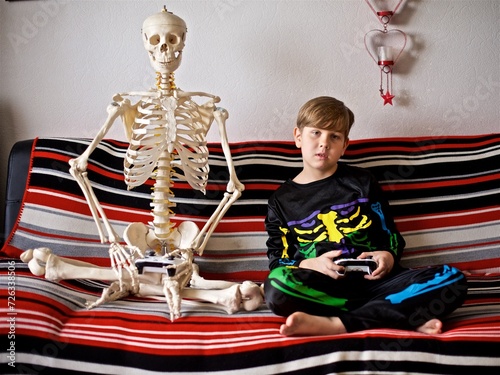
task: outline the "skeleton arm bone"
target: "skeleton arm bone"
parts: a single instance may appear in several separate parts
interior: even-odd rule
[[[110,224],[105,214],[94,193],[86,172],[89,157],[105,136],[118,116],[122,116],[125,122],[129,118],[135,114],[136,106],[131,106],[129,100],[123,100],[118,94],[113,99],[122,99],[121,103],[115,102],[107,107],[108,116],[104,124],[96,136],[84,152],[78,157],[69,161],[71,174],[75,179],[79,185],[87,201],[100,235],[101,242],[106,242],[106,238],[102,229],[99,217],[100,216],[105,227],[108,233],[108,238],[109,242],[115,243],[119,241],[119,237]]]
[[[102,243],[106,242],[106,237],[102,227],[99,215],[105,215],[103,211],[101,206],[100,206],[91,186],[87,176],[87,172],[81,172],[74,170],[76,169],[71,168],[70,171],[71,174],[80,187],[85,197],[95,223],[97,227],[101,242]]]
[[[241,192],[244,191],[244,185],[238,180],[234,166],[229,145],[225,123],[228,117],[228,113],[225,109],[218,107],[214,112],[214,116],[217,123],[219,127],[219,131],[221,139],[221,143],[226,160],[230,176],[229,177],[229,181],[227,187],[227,191],[230,193],[237,191],[239,192],[238,196],[235,200],[241,196]]]
[[[225,123],[228,117],[228,112],[222,108],[217,108],[214,112],[214,117],[218,125],[221,139],[221,143],[228,167],[229,175],[229,181],[226,188],[226,193],[216,209],[193,242],[193,247],[201,256],[211,235],[224,215],[231,206],[241,195],[245,187],[238,179],[235,170],[229,146]]]

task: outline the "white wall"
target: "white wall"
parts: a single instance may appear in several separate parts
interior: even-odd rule
[[[390,26],[405,31],[409,39],[406,49],[395,67],[394,82],[394,106],[384,105],[378,91],[380,77],[379,70],[364,48],[363,37],[368,30],[382,28],[364,0],[292,0],[64,1],[60,0],[0,2],[0,187],[3,195],[8,150],[15,141],[38,136],[64,136],[93,137],[106,117],[105,109],[114,92],[146,89],[154,84],[154,75],[142,45],[140,30],[143,20],[167,4],[169,9],[184,19],[188,26],[188,36],[182,64],[176,75],[177,85],[184,90],[200,90],[219,95],[230,114],[228,133],[231,141],[290,139],[297,110],[306,100],[319,95],[331,95],[343,100],[357,115],[351,139],[392,136],[445,135],[499,132],[500,125],[500,0],[405,0]],[[123,139],[121,127],[118,123],[108,136]],[[215,128],[209,140],[218,140]]]

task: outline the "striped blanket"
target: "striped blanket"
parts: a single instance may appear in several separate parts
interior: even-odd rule
[[[192,300],[183,300],[181,318],[171,323],[167,303],[161,298],[130,297],[87,311],[85,301],[97,299],[106,283],[93,280],[66,280],[56,283],[32,275],[19,258],[21,251],[45,245],[58,255],[109,267],[108,246],[100,243],[96,228],[80,189],[68,172],[68,160],[81,154],[90,142],[85,139],[38,139],[34,142],[29,178],[18,222],[2,250],[0,266],[0,335],[7,338],[4,354],[0,357],[1,373],[178,374],[254,374],[399,373],[428,374],[465,373],[496,374],[500,368],[500,146],[500,134],[489,135],[429,138],[389,138],[352,141],[342,162],[367,168],[376,175],[389,199],[396,222],[407,243],[402,264],[413,267],[447,263],[469,272],[469,295],[465,304],[444,320],[444,334],[431,335],[388,329],[371,330],[334,336],[285,338],[279,335],[278,328],[284,319],[273,315],[264,305],[256,311],[228,315],[221,307]],[[268,196],[285,180],[297,174],[301,167],[300,153],[291,142],[259,142],[230,144],[237,173],[246,189],[218,226],[203,255],[195,259],[204,278],[261,282],[267,276],[266,236],[263,224]],[[114,140],[105,140],[89,159],[88,174],[98,198],[119,234],[129,222],[150,222],[151,181],[128,192],[123,181],[123,159],[127,144]],[[187,219],[203,226],[224,194],[228,175],[220,144],[210,144],[210,177],[205,196],[179,180],[174,183],[176,224]]]

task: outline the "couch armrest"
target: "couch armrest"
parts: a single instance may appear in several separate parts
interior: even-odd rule
[[[30,163],[32,147],[35,140],[31,139],[16,142],[10,152],[8,163],[7,177],[5,197],[5,210],[4,239],[2,239],[2,243],[7,239],[16,222],[22,202],[26,186]]]

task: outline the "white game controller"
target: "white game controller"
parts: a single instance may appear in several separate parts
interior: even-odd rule
[[[340,259],[333,261],[338,265],[343,266],[346,272],[342,273],[337,271],[338,274],[342,276],[349,272],[362,272],[370,275],[378,266],[377,262],[372,259],[369,258],[365,259]]]
[[[176,265],[180,264],[185,261],[179,258],[158,256],[147,256],[144,258],[136,259],[135,264],[138,270],[139,274],[143,274],[145,272],[162,273],[166,273],[171,277],[175,275],[176,271]]]

